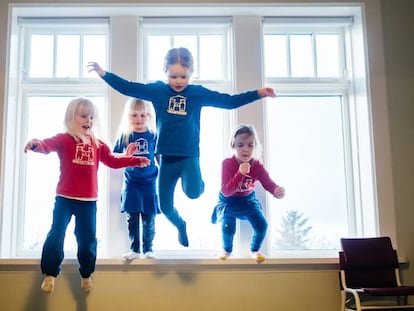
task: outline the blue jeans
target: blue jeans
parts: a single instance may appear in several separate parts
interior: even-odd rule
[[[260,250],[260,248],[266,235],[268,225],[266,220],[262,212],[258,211],[257,213],[245,216],[242,217],[245,219],[252,225],[254,231],[250,247],[250,251],[256,251]],[[222,224],[222,231],[223,249],[228,252],[232,252],[233,248],[233,240],[236,230],[236,216],[226,216],[221,220]]]
[[[56,277],[60,272],[62,263],[64,256],[64,243],[66,230],[72,216],[75,216],[75,234],[78,246],[77,256],[79,264],[79,272],[83,278],[87,278],[94,272],[95,268],[97,248],[96,229],[96,201],[83,201],[56,196],[55,200],[55,204],[53,212],[53,219],[51,228],[47,236],[43,246],[41,261],[41,269],[43,274],[54,276]]]
[[[140,253],[140,214],[142,221],[142,248],[144,253],[152,251],[153,240],[155,235],[155,218],[156,214],[148,214],[148,215],[141,213],[127,213],[127,217],[128,229],[130,243],[130,249],[136,253]]]
[[[178,157],[162,156],[161,158],[158,179],[158,192],[160,208],[162,212],[173,225],[179,228],[185,223],[174,206],[174,194],[176,185],[179,179],[181,178],[182,189],[187,196],[192,199],[198,198],[204,191],[204,183],[202,179],[198,157]]]

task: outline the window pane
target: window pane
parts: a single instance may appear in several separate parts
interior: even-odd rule
[[[345,167],[345,145],[343,132],[341,99],[339,95],[328,97],[279,97],[277,104],[270,102],[266,105],[267,113],[266,121],[268,137],[266,144],[267,149],[268,169],[274,180],[286,188],[286,197],[280,200],[268,195],[269,215],[270,219],[268,232],[271,246],[271,252],[275,257],[280,256],[280,250],[299,249],[306,250],[334,250],[339,249],[339,239],[348,233],[347,199]]]
[[[32,35],[31,37],[30,56],[30,61],[29,78],[44,78],[53,77],[54,48],[54,39],[53,35]]]
[[[313,77],[314,73],[312,43],[312,35],[290,35],[290,51],[291,69],[291,73],[292,77]]]
[[[265,76],[270,78],[271,77],[288,77],[288,62],[286,42],[286,35],[264,35],[264,49],[265,71]]]
[[[79,77],[80,59],[80,35],[57,35],[57,46],[56,69],[56,77],[61,78],[74,78]]]
[[[89,69],[87,66],[88,62],[94,61],[99,63],[102,68],[108,68],[106,63],[107,57],[106,53],[107,49],[106,42],[106,35],[83,35],[83,62],[82,67],[83,73],[83,77],[87,77],[96,78],[96,72],[89,72],[88,74]]]
[[[167,52],[171,46],[170,36],[166,35],[149,35],[147,38],[147,43],[148,51],[145,62],[147,64],[146,75],[147,80],[165,80],[164,69],[164,58]]]
[[[224,51],[223,46],[223,36],[219,35],[201,35],[200,38],[200,60],[199,64],[200,72],[200,79],[213,80],[222,80],[226,78],[224,73],[226,68],[223,63],[223,55]]]
[[[186,47],[192,54],[194,62],[194,72],[192,78],[197,79],[199,79],[199,72],[198,68],[199,64],[198,55],[197,39],[197,35],[174,35],[173,38],[173,46],[171,46],[171,48]]]
[[[52,213],[54,205],[55,193],[59,175],[59,160],[55,151],[47,155],[31,152],[27,153],[26,177],[26,181],[24,197],[25,206],[24,215],[24,229],[22,241],[22,252],[29,253],[40,251],[47,233],[49,231],[52,221]],[[28,139],[36,138],[41,139],[47,138],[64,131],[63,126],[64,115],[68,104],[72,98],[66,97],[29,97],[27,101],[27,135]],[[77,246],[73,233],[73,219],[67,230],[65,242],[65,250],[70,251],[66,256],[74,257]],[[101,225],[103,219],[105,202],[98,200],[97,229],[97,233],[98,241],[101,241],[102,231]],[[104,101],[102,97],[94,97],[90,99],[97,105],[101,120],[104,116]],[[106,188],[106,181],[102,178],[105,174],[101,165],[99,175],[99,188],[100,193],[104,193]],[[100,242],[98,242],[98,247],[101,247]]]
[[[326,34],[324,35],[316,35],[316,45],[317,67],[317,77],[340,77],[339,54],[338,39],[338,35]]]

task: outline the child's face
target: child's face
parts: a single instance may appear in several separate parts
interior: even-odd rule
[[[178,64],[172,64],[168,66],[168,69],[166,73],[167,74],[168,82],[169,85],[174,91],[179,92],[183,91],[187,86],[189,84],[189,80],[191,76],[190,70],[186,67],[184,67],[180,64],[176,63]]]
[[[145,132],[147,129],[147,123],[149,116],[147,112],[143,108],[139,109],[139,108],[130,113],[129,121],[132,128],[135,132]]]
[[[83,134],[86,135],[90,133],[93,125],[93,116],[89,111],[83,110],[82,109],[77,111],[75,118],[75,123],[78,131]]]
[[[248,135],[250,134],[242,133],[244,134],[240,134],[235,137],[234,146],[235,154],[237,159],[242,162],[246,162],[250,161],[253,157],[253,153],[255,148],[255,140],[253,135]]]

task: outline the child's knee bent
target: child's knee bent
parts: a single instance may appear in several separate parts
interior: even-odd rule
[[[191,185],[186,187],[183,187],[184,193],[191,199],[195,199],[201,196],[202,193],[203,195],[204,189],[204,182],[200,182],[202,183],[198,186]]]

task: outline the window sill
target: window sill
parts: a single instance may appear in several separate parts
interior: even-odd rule
[[[324,259],[315,258],[317,259],[267,259],[264,263],[258,264],[252,259],[230,259],[226,261],[222,261],[217,259],[175,259],[137,260],[127,263],[119,259],[98,259],[96,263],[96,271],[117,271],[121,270],[142,271],[168,271],[172,270],[177,271],[224,270],[255,270],[253,271],[263,270],[338,270],[338,259],[334,258]],[[0,271],[39,271],[39,259],[0,259]],[[78,270],[78,263],[76,259],[65,259],[62,264],[62,269],[66,271],[74,270]]]

